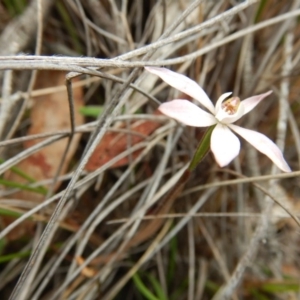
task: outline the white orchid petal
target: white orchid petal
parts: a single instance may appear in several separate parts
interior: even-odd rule
[[[223,167],[227,165],[239,154],[240,150],[240,142],[238,138],[234,135],[226,125],[217,124],[215,128],[212,133],[211,140],[211,149],[213,153],[216,160],[220,167]]]
[[[222,109],[222,107],[221,106],[223,101],[227,98],[232,94],[232,92],[228,92],[223,94],[222,94],[219,98],[216,103],[215,108],[216,116]]]
[[[272,93],[272,91],[268,91],[268,92],[254,96],[253,96],[242,101],[242,102],[244,106],[244,115],[251,111],[254,108],[265,98]]]
[[[194,81],[184,75],[177,73],[165,68],[149,67],[144,68],[151,73],[156,75],[160,77],[160,78],[171,86],[188,95],[194,99],[198,101],[206,108],[211,112],[214,113],[214,107],[211,101],[207,95],[201,87]]]
[[[230,124],[229,127],[242,137],[254,147],[259,151],[269,157],[278,168],[285,172],[291,172],[291,170],[284,158],[282,153],[275,143],[272,141],[266,136],[260,133],[234,125]]]
[[[217,123],[217,121],[214,116],[206,112],[191,102],[187,100],[176,99],[162,104],[157,108],[164,114],[168,116],[177,120],[186,125],[198,127],[205,127],[213,125]]]

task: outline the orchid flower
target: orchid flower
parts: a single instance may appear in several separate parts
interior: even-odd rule
[[[207,112],[191,102],[187,100],[177,99],[164,103],[159,106],[159,110],[164,114],[186,125],[198,127],[204,127],[215,126],[211,135],[210,144],[211,151],[220,167],[228,165],[240,152],[240,142],[234,132],[242,137],[259,151],[269,157],[278,168],[285,172],[292,172],[284,158],[282,153],[275,143],[263,134],[232,124],[236,121],[249,112],[266,97],[272,93],[272,90],[260,95],[253,96],[242,101],[237,97],[227,98],[233,93],[229,92],[221,95],[214,106],[209,98],[202,88],[194,81],[183,75],[164,68],[150,67],[144,67],[147,71],[158,76],[169,85],[188,95],[197,101],[210,112]]]

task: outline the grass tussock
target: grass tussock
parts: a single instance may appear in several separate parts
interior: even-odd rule
[[[300,63],[300,1],[253,0],[245,1],[144,1],[106,0],[90,1],[32,1],[3,1],[0,5],[0,66],[1,72],[0,151],[2,162],[0,166],[0,291],[1,299],[155,299],[165,300],[190,299],[296,299],[300,296],[299,233],[299,185],[300,141],[299,127]],[[214,103],[222,93],[230,91],[242,99],[272,90],[272,94],[250,113],[238,121],[238,125],[263,133],[277,143],[293,172],[280,173],[270,160],[241,139],[240,155],[225,168],[219,168],[210,152],[189,175],[185,171],[206,129],[184,126],[161,114],[157,109],[159,104],[174,99],[191,99],[144,70],[147,65],[165,67],[188,76],[200,85]]]

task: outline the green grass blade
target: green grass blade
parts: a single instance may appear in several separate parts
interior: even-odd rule
[[[29,257],[31,253],[31,251],[23,251],[25,252],[10,253],[12,254],[4,255],[0,256],[0,263],[5,263],[17,258],[20,258]]]
[[[164,291],[161,285],[157,279],[152,275],[150,274],[146,274],[146,275],[148,279],[151,283],[153,288],[155,291],[157,295],[160,300],[167,300],[167,296],[166,296]]]
[[[44,195],[48,194],[47,193],[47,189],[46,191],[43,187],[32,187],[25,184],[21,184],[16,182],[4,179],[0,179],[0,184],[5,186],[8,187],[17,188],[23,190],[25,190],[38,193]]]
[[[83,54],[83,52],[76,29],[68,13],[68,12],[64,6],[61,1],[56,1],[56,7],[65,25],[69,35],[71,37],[75,51],[79,54]]]
[[[278,282],[274,282],[264,283],[260,289],[266,292],[275,294],[276,293],[298,292],[300,291],[299,283],[294,281],[292,282],[281,282],[283,283]]]
[[[258,22],[263,12],[267,2],[266,0],[261,0],[259,4],[259,5],[255,18],[255,23],[259,23]]]
[[[22,214],[22,213],[17,212],[12,210],[1,208],[0,209],[0,215],[5,216],[7,216],[17,218],[23,215]]]
[[[26,1],[27,0],[4,0],[3,2],[5,7],[8,11],[10,16],[13,17],[17,16],[15,15],[20,15],[25,9],[27,4]]]
[[[2,254],[4,250],[6,245],[7,245],[7,240],[5,238],[1,238],[3,239],[0,239],[0,256]]]
[[[208,290],[214,293],[215,293],[219,290],[220,286],[213,282],[209,280],[207,282],[206,280],[205,286]]]
[[[177,289],[175,289],[170,297],[171,300],[175,300],[184,298],[184,296],[186,293],[188,286],[188,280],[187,279],[183,280],[178,286]]]
[[[170,286],[175,276],[176,262],[176,257],[178,250],[178,245],[176,236],[175,236],[171,239],[170,244],[170,253],[168,270],[167,275],[168,286]]]
[[[17,167],[11,167],[10,170],[14,173],[28,181],[30,183],[35,183],[36,181],[36,180],[23,171]],[[37,190],[33,190],[34,192],[37,191],[39,193],[43,193],[41,194],[46,195],[48,191],[45,187],[41,186],[40,187],[32,188]],[[4,160],[0,158],[0,164],[1,164],[6,160]],[[11,185],[6,185],[9,186]],[[4,183],[3,185],[5,185]]]
[[[254,289],[252,290],[251,291],[252,296],[253,294],[254,299],[261,300],[269,300],[269,297],[266,296],[261,293],[255,289]]]
[[[33,178],[24,172],[20,169],[16,167],[11,167],[10,170],[14,173],[27,180],[32,183],[36,182]],[[0,158],[0,164],[4,163],[6,161]]]
[[[151,300],[161,300],[158,298],[145,286],[140,277],[138,274],[139,273],[135,273],[132,278],[134,282],[134,283],[137,288],[146,299]]]
[[[96,106],[86,106],[80,107],[79,113],[80,112],[83,116],[92,117],[98,117],[103,111],[103,106],[98,106],[94,105]]]

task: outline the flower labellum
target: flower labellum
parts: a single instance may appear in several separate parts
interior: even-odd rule
[[[224,111],[230,115],[232,115],[236,113],[240,104],[240,98],[236,97],[233,97],[223,102],[221,106]]]
[[[233,124],[236,121],[256,107],[262,100],[272,93],[272,91],[250,97],[242,101],[237,97],[227,98],[232,94],[231,92],[221,95],[214,106],[209,98],[202,88],[194,81],[183,75],[164,68],[150,67],[144,67],[147,71],[158,76],[164,81],[173,87],[195,99],[200,104],[210,112],[207,112],[201,108],[189,101],[184,99],[175,99],[169,102],[164,103],[159,106],[159,110],[164,114],[186,125],[198,127],[206,127],[215,125],[211,136],[210,145],[211,150],[219,166],[223,167],[229,164],[240,152],[240,142],[234,132],[242,137],[259,151],[269,157],[278,168],[285,172],[292,172],[277,145],[266,136],[262,134]]]

